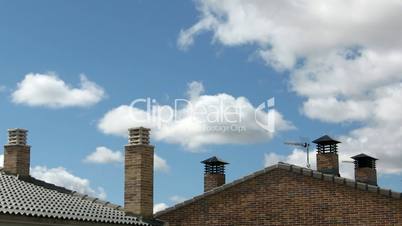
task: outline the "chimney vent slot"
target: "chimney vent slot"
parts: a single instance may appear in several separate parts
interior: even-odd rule
[[[128,141],[130,145],[149,145],[150,143],[150,129],[142,127],[137,127],[139,128],[135,128],[129,129],[129,137]]]
[[[8,145],[27,145],[27,133],[28,131],[24,129],[9,129],[8,132]]]

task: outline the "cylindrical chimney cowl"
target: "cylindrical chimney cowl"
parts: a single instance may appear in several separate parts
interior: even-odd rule
[[[152,218],[153,214],[153,179],[154,157],[154,147],[150,143],[149,134],[150,136],[150,129],[142,127],[129,129],[128,143],[125,147],[125,175],[124,206],[125,210],[134,214],[142,216],[146,218]]]
[[[30,167],[30,147],[27,143],[27,135],[28,131],[25,129],[15,128],[17,129],[8,129],[8,143],[4,147],[4,170],[5,172],[22,176],[29,176],[30,172],[29,173]]]
[[[367,183],[368,184],[377,186],[377,180],[376,161],[377,159],[362,153],[362,154],[357,155],[352,157],[350,157],[356,161],[354,161],[355,165],[355,180],[359,182]]]
[[[215,156],[212,157],[201,162],[205,165],[204,178],[204,192],[206,192],[220,186],[225,184],[225,165],[229,163],[222,160]]]

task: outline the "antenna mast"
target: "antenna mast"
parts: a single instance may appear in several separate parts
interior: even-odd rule
[[[309,150],[310,144],[307,142],[284,142],[284,144],[292,146],[296,146],[305,148],[307,155],[306,159],[307,161],[307,165],[306,165],[309,169],[311,168],[309,156]]]

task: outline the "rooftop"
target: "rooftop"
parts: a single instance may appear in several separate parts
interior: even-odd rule
[[[198,196],[193,197],[193,198],[161,211],[155,214],[156,217],[179,208],[181,208],[205,197],[218,193],[231,187],[258,176],[269,172],[275,169],[280,169],[289,171],[293,173],[302,175],[307,177],[311,177],[318,180],[323,180],[329,183],[338,184],[373,193],[395,199],[402,199],[402,194],[391,190],[368,184],[355,181],[351,179],[335,176],[331,174],[325,174],[318,171],[302,167],[281,162],[273,165],[249,175],[242,178],[215,188]]]
[[[32,177],[23,177],[7,174],[0,168],[0,213],[6,214],[50,218],[65,220],[70,220],[100,223],[107,223],[144,226],[152,225],[135,216],[128,215],[120,206],[116,205],[69,190],[65,188],[61,187],[38,180]]]

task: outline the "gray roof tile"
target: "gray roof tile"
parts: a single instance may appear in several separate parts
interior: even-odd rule
[[[5,174],[4,172],[0,172],[0,213],[40,217],[93,222],[136,225],[151,225],[134,216],[127,215],[119,206],[80,194],[61,187],[56,186],[36,179],[31,177],[22,178],[17,176]]]

